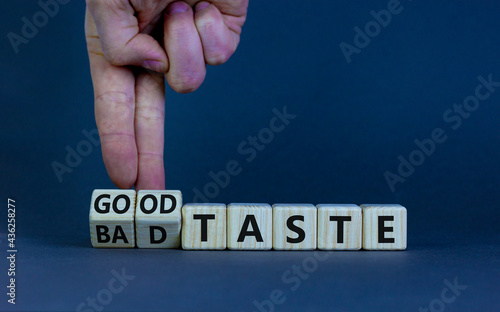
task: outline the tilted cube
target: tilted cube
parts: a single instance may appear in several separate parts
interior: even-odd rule
[[[92,245],[95,247],[120,248],[131,248],[135,247],[134,215],[136,194],[135,190],[111,190],[95,189],[92,194],[89,218],[91,238]]]
[[[137,202],[135,216],[135,222],[137,246],[140,248],[178,248],[180,245],[180,235],[182,219],[181,220],[182,195],[180,191],[176,190],[140,190],[137,195]]]

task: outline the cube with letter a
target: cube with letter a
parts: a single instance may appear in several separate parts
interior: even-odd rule
[[[233,204],[227,206],[227,248],[233,250],[270,250],[272,247],[273,216],[271,206],[267,204]]]
[[[140,248],[178,248],[180,244],[181,218],[182,198],[181,192],[176,190],[140,190],[137,195],[137,201],[135,218],[135,222],[137,246]]]
[[[136,194],[135,190],[109,190],[95,189],[92,194],[91,204],[89,216],[90,229],[92,245],[95,247],[120,248],[131,248],[135,247],[134,215]]]
[[[407,211],[405,207],[395,204],[390,205],[378,204],[365,204],[360,206],[363,212],[363,249],[368,250],[405,250],[407,246]]]

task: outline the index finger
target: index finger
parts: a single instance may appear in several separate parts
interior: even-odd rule
[[[108,62],[104,56],[94,21],[87,9],[85,27],[88,52],[95,97],[95,116],[101,142],[102,153],[104,162],[111,180],[120,188],[129,188],[133,186],[137,177],[137,151],[134,128],[135,92],[135,77],[130,69],[113,65]]]

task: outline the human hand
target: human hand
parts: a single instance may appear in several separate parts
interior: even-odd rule
[[[132,65],[164,73],[168,83],[175,91],[183,93],[195,91],[205,79],[205,64],[216,65],[224,63],[233,53],[238,45],[241,28],[245,20],[248,0],[224,0],[207,2],[162,0],[87,0],[86,24],[85,30],[95,97],[95,115],[101,141],[103,157],[110,178],[119,188],[129,188],[135,185],[137,189],[164,189],[165,177],[163,162],[164,130],[164,107],[165,103],[164,78],[149,71],[124,66]],[[164,49],[160,44],[158,38],[151,35],[164,14],[163,37]]]

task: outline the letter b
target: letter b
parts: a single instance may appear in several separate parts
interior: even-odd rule
[[[59,11],[59,4],[54,0],[47,0],[45,3],[41,0],[37,2],[39,3],[38,4],[50,17],[54,17]]]
[[[108,243],[110,240],[110,236],[108,235],[109,229],[107,226],[103,225],[96,225],[97,241],[99,243]]]
[[[253,301],[254,306],[258,309],[259,312],[273,312],[274,310],[274,304],[269,300],[264,300],[260,303],[256,300]]]
[[[391,20],[391,14],[386,10],[380,10],[379,12],[375,12],[373,9],[370,13],[374,18],[376,21],[380,23],[383,27],[387,27]]]
[[[221,171],[216,174],[212,171],[209,174],[212,179],[222,188],[223,188],[227,187],[230,181],[230,177],[228,173],[224,171]]]
[[[426,156],[429,156],[434,153],[435,149],[435,145],[434,141],[428,138],[421,141],[420,142],[417,138],[414,142],[422,152],[424,152]]]

